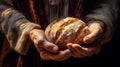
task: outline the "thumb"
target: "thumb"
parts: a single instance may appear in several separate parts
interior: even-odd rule
[[[97,26],[91,26],[89,29],[91,33],[87,35],[83,38],[83,42],[89,44],[91,43],[101,36],[103,31],[101,27],[96,25]]]
[[[46,39],[41,46],[48,51],[53,53],[57,53],[59,49],[58,46],[52,43],[47,41]]]

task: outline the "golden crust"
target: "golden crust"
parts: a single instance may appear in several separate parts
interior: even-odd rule
[[[87,27],[86,23],[85,23],[79,19],[78,18],[66,17],[68,18],[57,20],[56,20],[49,25],[48,26],[45,31],[46,39],[47,37],[48,41],[52,42],[61,47],[62,48],[66,48],[66,44],[69,42],[70,43],[80,43],[81,39],[82,41],[83,36],[82,36],[84,32],[82,32],[86,29],[83,29]]]

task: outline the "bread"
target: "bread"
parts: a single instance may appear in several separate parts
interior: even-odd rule
[[[64,49],[65,47],[66,49],[66,44],[69,43],[76,43],[80,44],[82,41],[83,36],[84,38],[84,34],[85,30],[87,27],[86,23],[85,23],[81,20],[77,18],[70,17],[66,17],[66,18],[53,21],[53,22],[46,27],[45,33],[47,40],[53,43],[54,43],[59,46],[59,47]]]

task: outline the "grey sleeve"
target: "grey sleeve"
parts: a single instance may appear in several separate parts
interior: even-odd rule
[[[21,54],[24,55],[26,54],[30,46],[31,42],[30,38],[29,40],[29,34],[28,36],[30,30],[37,28],[35,29],[40,29],[40,25],[33,23],[27,20],[25,16],[23,14],[9,6],[5,5],[7,4],[1,3],[0,4],[0,31],[3,32],[7,39],[12,49]]]
[[[87,22],[95,20],[93,21],[100,21],[104,23],[105,25],[104,35],[103,35],[102,39],[102,43],[104,43],[110,41],[112,37],[113,31],[114,30],[117,23],[116,22],[118,14],[118,0],[99,0],[97,4],[96,5],[95,4],[96,8],[90,11],[86,16],[86,18]]]

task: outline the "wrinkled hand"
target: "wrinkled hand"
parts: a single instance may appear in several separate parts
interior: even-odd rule
[[[45,35],[43,30],[33,29],[35,30],[30,31],[30,38],[33,42],[34,43],[37,50],[39,51],[44,50],[40,48],[43,48],[48,51],[53,53],[57,53],[58,52],[58,48],[55,44],[51,43],[46,40]]]
[[[31,33],[28,35],[30,35],[30,39],[34,42],[36,48],[40,55],[43,60],[50,60],[61,61],[66,59],[70,57],[71,53],[69,49],[59,51],[58,46],[56,46],[56,45],[52,43],[47,41],[45,37],[44,31],[42,30],[35,29],[29,32]]]
[[[100,21],[96,21],[88,23],[88,29],[91,33],[88,35],[87,35],[83,38],[83,42],[89,44],[93,42],[97,39],[101,37],[103,34],[104,27],[104,23]]]
[[[102,22],[92,22],[88,24],[88,29],[90,32],[91,33],[87,35],[83,38],[83,42],[88,45],[86,46],[88,47],[84,47],[79,44],[73,44],[71,43],[67,44],[67,46],[72,52],[73,57],[79,58],[83,58],[89,56],[91,56],[95,54],[98,54],[101,48],[101,41],[100,37],[101,37],[103,33],[104,25]]]
[[[47,60],[62,61],[65,60],[71,57],[72,55],[70,50],[68,49],[64,49],[66,50],[61,50],[57,53],[56,54],[54,53],[50,53],[46,51],[42,51],[40,52],[42,59]]]

